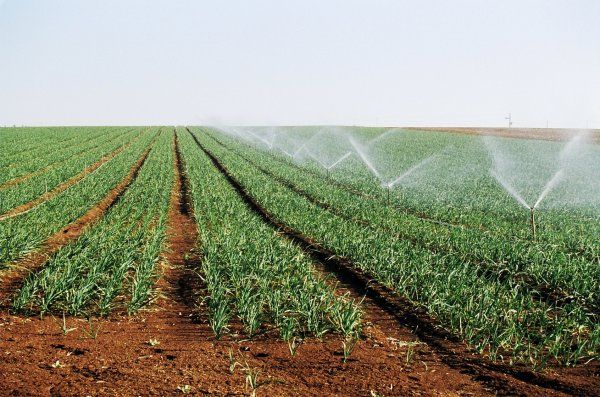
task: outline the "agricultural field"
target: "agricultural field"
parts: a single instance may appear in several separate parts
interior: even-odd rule
[[[600,131],[596,131],[459,129],[418,129],[349,127],[286,127],[124,127],[0,128],[0,395],[115,395],[225,394],[258,395],[600,395]]]

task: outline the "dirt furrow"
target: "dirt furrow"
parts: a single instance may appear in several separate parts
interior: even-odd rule
[[[326,271],[359,296],[364,296],[379,308],[395,318],[398,326],[411,328],[421,341],[429,345],[448,367],[469,374],[473,380],[492,388],[496,393],[508,395],[546,395],[553,392],[575,395],[594,395],[598,388],[598,380],[575,379],[575,384],[562,381],[559,377],[536,373],[522,366],[516,365],[511,366],[490,361],[477,355],[463,344],[458,338],[442,328],[421,309],[399,296],[367,274],[357,268],[350,260],[340,257],[317,242],[290,228],[277,220],[252,197],[213,154],[202,145],[194,134],[188,129],[199,148],[206,154],[250,208],[266,222],[276,228],[311,254],[317,261],[321,263]]]
[[[587,302],[576,294],[569,291],[563,287],[552,285],[548,283],[541,284],[526,274],[513,275],[512,273],[503,271],[479,260],[471,262],[476,266],[478,274],[483,277],[495,278],[500,282],[506,282],[510,280],[521,284],[530,291],[533,297],[541,302],[561,308],[574,302],[596,318],[600,316],[600,310],[594,305]],[[349,216],[328,203],[319,199],[287,179],[268,170],[211,135],[206,135],[219,145],[236,155],[265,175],[281,184],[298,195],[304,198],[312,204],[334,215],[347,221],[356,223],[373,230],[378,229],[372,223],[355,217]],[[408,241],[415,246],[428,250],[436,254],[442,253],[441,249],[435,245],[425,244],[421,241],[404,233],[399,233],[388,227],[380,227],[380,229],[399,239]],[[447,226],[457,226],[438,221],[434,222]]]
[[[132,316],[114,312],[106,320],[66,318],[66,333],[61,319],[13,316],[0,310],[0,395],[174,395],[183,393],[218,395],[248,395],[252,392],[246,384],[250,371],[257,375],[257,396],[283,395],[298,396],[383,395],[388,396],[493,395],[497,392],[524,395],[560,395],[556,392],[519,384],[510,389],[495,385],[496,376],[486,382],[472,380],[481,373],[469,373],[463,366],[451,367],[436,349],[431,349],[401,317],[408,314],[387,309],[369,294],[363,303],[366,310],[365,336],[355,347],[349,359],[344,363],[339,335],[326,335],[322,339],[310,338],[300,341],[295,356],[291,356],[288,344],[278,338],[278,331],[269,325],[253,339],[247,339],[233,319],[229,333],[217,341],[206,319],[207,310],[197,295],[205,292],[197,272],[202,256],[197,250],[197,229],[194,217],[204,215],[193,213],[184,161],[175,135],[173,142],[175,172],[169,212],[166,260],[162,280],[157,281],[161,295],[154,304]],[[340,290],[346,290],[356,298],[363,295],[351,276],[347,282],[338,276]],[[318,256],[323,253],[316,251],[312,257],[327,270],[328,262]],[[296,242],[308,252],[317,248]],[[274,229],[285,232],[281,225],[273,225]],[[239,193],[245,192],[238,183]]]
[[[499,269],[477,259],[472,262],[479,276],[497,279],[498,282],[507,282],[511,280],[519,283],[530,292],[533,298],[557,308],[562,308],[569,304],[578,301],[578,305],[591,314],[596,317],[600,316],[599,309],[578,298],[577,294],[571,292],[550,284],[540,284],[526,274],[520,274],[516,276],[509,272],[503,272]],[[397,232],[386,226],[379,227],[368,221],[347,215],[334,206],[315,197],[289,180],[266,169],[247,157],[228,147],[223,147],[235,154],[269,178],[274,180],[317,207],[328,212],[334,216],[360,225],[375,231],[382,230],[398,239],[408,241],[414,246],[427,250],[435,254],[441,254],[445,252],[436,245],[428,244],[412,236]]]
[[[103,217],[106,212],[118,202],[120,198],[131,184],[135,180],[152,147],[148,147],[132,167],[126,177],[116,186],[98,203],[79,218],[51,236],[47,239],[41,248],[27,255],[23,258],[11,264],[8,270],[2,274],[2,281],[0,285],[0,307],[9,307],[11,298],[13,293],[20,288],[25,278],[29,273],[37,271],[51,256],[68,243],[75,240],[79,237],[93,224]]]
[[[388,196],[387,200],[362,191],[346,183],[342,182],[328,176],[326,182],[353,195],[360,199],[372,200],[380,203],[384,205],[390,206],[415,217],[424,222],[455,228],[484,230],[482,226],[476,226],[439,220],[432,217],[421,211],[395,204],[391,204]],[[271,158],[280,163],[294,168],[299,171],[310,174],[320,179],[324,179],[324,175],[313,169],[301,166],[293,162],[281,158],[269,152],[264,153]],[[211,139],[221,146],[229,150],[233,150],[230,147],[219,140],[211,134],[205,134]]]
[[[199,275],[201,256],[197,249],[198,239],[198,229],[194,217],[188,181],[178,143],[177,132],[173,130],[174,175],[175,175],[168,215],[167,235],[168,239],[168,248],[164,255],[166,261],[163,265],[164,270],[162,276],[157,283],[157,287],[161,292],[168,308],[162,315],[177,318],[195,316],[200,294],[204,289]]]

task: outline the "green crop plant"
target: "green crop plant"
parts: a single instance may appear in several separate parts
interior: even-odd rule
[[[195,218],[199,229],[199,248],[202,252],[202,274],[208,289],[208,296],[205,301],[209,312],[209,321],[216,335],[220,337],[227,328],[230,320],[235,316],[241,321],[247,334],[251,336],[263,328],[276,327],[283,339],[294,345],[296,338],[306,335],[322,336],[329,332],[359,334],[361,313],[356,302],[345,295],[337,295],[334,289],[313,268],[311,260],[303,251],[263,222],[258,215],[252,212],[197,145],[190,134],[183,129],[178,134],[186,172],[189,178]]]
[[[0,270],[27,253],[37,248],[51,235],[78,218],[100,201],[125,177],[132,167],[156,136],[158,130],[144,132],[138,139],[116,156],[72,187],[34,208],[30,211],[21,215],[0,221]]]
[[[122,147],[134,137],[134,132],[128,132],[124,133],[118,130],[107,134],[107,136],[102,138],[99,144],[88,145],[81,148],[77,147],[75,153],[65,149],[65,157],[60,157],[64,162],[17,184],[1,189],[2,199],[0,202],[0,214],[3,214],[20,205],[24,204],[49,191],[70,178],[84,171],[86,167],[90,166],[116,150]],[[43,164],[37,164],[36,168],[43,168]]]
[[[172,140],[172,134],[164,133],[157,139],[137,177],[119,200],[100,221],[78,239],[62,248],[48,261],[42,270],[28,278],[14,301],[14,309],[21,310],[47,312],[62,310],[74,315],[88,314],[97,308],[100,315],[106,315],[114,309],[116,296],[124,294],[130,298],[126,304],[128,312],[134,312],[150,301],[155,278],[155,266],[163,249],[166,227],[166,218],[173,179],[173,153],[169,144]]]
[[[283,161],[207,129],[195,132],[198,139],[218,158],[253,197],[279,220],[322,244],[337,254],[350,258],[354,264],[373,275],[381,282],[429,311],[443,325],[457,333],[482,352],[492,358],[507,355],[519,360],[543,363],[549,356],[566,366],[598,356],[598,322],[594,311],[598,306],[598,261],[593,255],[597,247],[575,255],[568,244],[557,244],[559,236],[551,238],[554,247],[541,237],[536,241],[505,238],[505,222],[501,217],[499,230],[488,221],[479,223],[486,229],[455,223],[457,219],[437,218],[437,214],[417,214],[413,210],[400,211],[394,206],[385,206],[385,199],[361,200],[348,189],[329,181],[315,172],[303,172],[302,167]],[[545,295],[541,287],[562,292],[573,299],[557,300]],[[269,172],[259,172],[257,165]]]

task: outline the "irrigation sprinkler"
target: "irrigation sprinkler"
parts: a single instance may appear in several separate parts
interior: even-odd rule
[[[535,213],[535,207],[531,207],[530,210],[530,220],[532,235],[532,236],[535,241],[536,236],[536,232]]]
[[[346,153],[329,165],[326,164],[317,157],[314,154],[307,150],[305,150],[309,157],[311,158],[318,164],[325,169],[327,178],[329,179],[331,175],[331,171],[342,162],[352,154],[352,152],[348,152]]]
[[[387,186],[387,204],[389,207],[390,203],[390,193],[391,187],[388,183]]]
[[[536,239],[536,232],[535,211],[548,194],[552,191],[567,178],[569,163],[581,150],[585,141],[586,133],[579,133],[571,138],[567,144],[563,147],[558,156],[558,169],[547,181],[537,199],[533,205],[529,205],[522,195],[516,188],[516,187],[505,178],[506,171],[502,172],[505,167],[506,161],[501,151],[496,148],[489,139],[484,140],[487,147],[488,151],[494,162],[494,168],[490,170],[491,175],[504,189],[509,194],[522,206],[530,210],[530,222],[533,239]],[[509,122],[512,122],[511,116],[509,113]]]
[[[549,193],[562,181],[564,174],[564,170],[560,169],[550,178],[533,206],[530,206],[512,185],[497,172],[495,170],[491,170],[491,174],[513,198],[524,207],[530,209],[530,222],[533,240],[536,238],[535,210]]]

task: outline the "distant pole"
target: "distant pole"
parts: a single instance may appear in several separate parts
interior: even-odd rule
[[[509,117],[505,117],[506,120],[508,120],[508,128],[511,128],[513,123],[512,120],[512,116],[510,112],[508,116]]]

